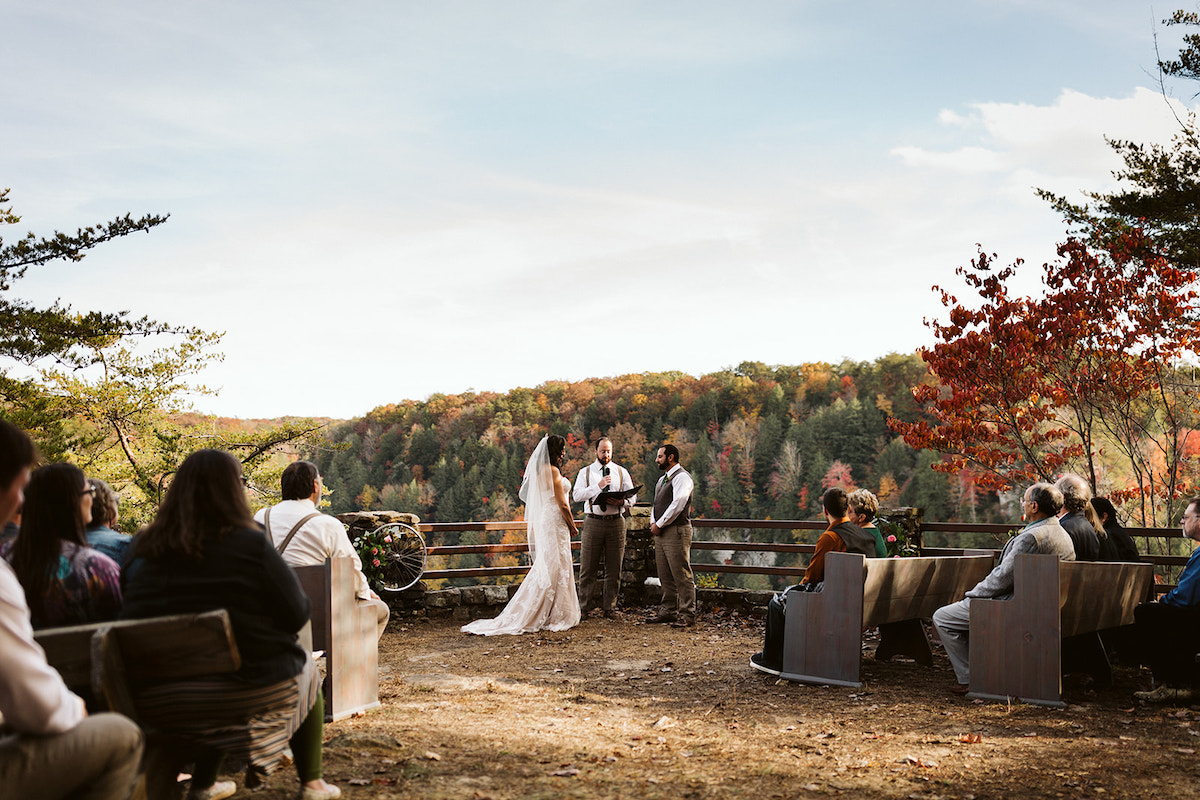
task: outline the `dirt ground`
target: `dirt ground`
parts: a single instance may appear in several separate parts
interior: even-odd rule
[[[939,651],[932,669],[903,661],[880,663],[864,657],[864,688],[858,690],[793,684],[751,671],[747,657],[761,648],[762,622],[732,615],[709,615],[686,631],[644,623],[640,613],[614,622],[594,617],[568,632],[482,638],[459,633],[457,620],[394,620],[381,643],[381,708],[326,727],[325,775],[353,800],[393,798],[781,798],[826,796],[929,798],[1061,797],[1076,798],[1194,798],[1200,776],[1200,708],[1154,707],[1132,700],[1132,692],[1150,685],[1147,671],[1119,667],[1114,687],[1098,691],[1068,680],[1065,709],[975,701],[947,693],[954,674]],[[275,773],[258,797],[268,800],[294,797],[297,783],[291,769]]]

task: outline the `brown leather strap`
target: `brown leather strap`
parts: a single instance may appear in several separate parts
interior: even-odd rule
[[[282,543],[277,548],[277,553],[282,554],[292,539],[305,523],[315,517],[319,516],[321,512],[315,511],[304,517],[297,522],[289,532]],[[269,539],[272,538],[270,532],[269,524],[270,508],[265,510],[264,519],[264,527]]]

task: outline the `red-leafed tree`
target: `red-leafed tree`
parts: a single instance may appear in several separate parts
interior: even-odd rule
[[[851,467],[840,460],[835,460],[830,467],[822,479],[822,487],[826,489],[835,487],[839,487],[847,491],[852,491],[857,488],[851,473]]]
[[[933,467],[946,473],[976,467],[980,486],[999,489],[1037,479],[1049,480],[1065,469],[1078,469],[1098,485],[1098,453],[1111,445],[1127,463],[1130,480],[1116,487],[1118,495],[1174,500],[1186,486],[1182,450],[1191,429],[1187,402],[1191,387],[1178,381],[1178,366],[1200,339],[1194,271],[1176,268],[1163,259],[1139,230],[1111,239],[1105,251],[1094,252],[1074,238],[1058,248],[1060,259],[1042,266],[1044,291],[1039,297],[1013,297],[1010,287],[1022,261],[998,270],[982,248],[970,266],[956,270],[979,301],[967,306],[945,290],[935,286],[950,314],[947,322],[927,321],[938,342],[921,355],[941,384],[915,387],[913,396],[925,405],[933,421],[888,421],[912,446],[938,450],[949,457]],[[1143,519],[1154,521],[1157,516],[1153,503],[1144,505]]]

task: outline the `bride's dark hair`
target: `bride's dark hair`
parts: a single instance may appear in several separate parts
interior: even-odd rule
[[[548,438],[548,456],[550,464],[561,469],[566,444],[566,440],[561,436],[551,434]]]

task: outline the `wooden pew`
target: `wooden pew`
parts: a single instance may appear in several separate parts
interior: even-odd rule
[[[99,707],[119,711],[136,720],[136,712],[129,700],[129,687],[146,680],[180,680],[199,676],[235,672],[240,668],[241,662],[227,612],[219,610],[200,614],[113,621],[68,627],[43,629],[35,632],[35,639],[45,652],[50,665],[57,669],[70,688],[92,693]]]
[[[362,711],[380,706],[378,694],[378,629],[374,610],[355,603],[354,590],[355,569],[351,558],[342,557],[327,560],[321,565],[293,567],[300,581],[303,590],[312,602],[312,648],[325,654],[325,678],[323,684],[326,722],[336,721]]]
[[[1017,698],[1032,703],[1060,707],[1065,645],[1073,646],[1083,667],[1101,681],[1111,680],[1111,668],[1097,632],[1133,623],[1136,604],[1153,598],[1153,565],[1145,563],[1063,562],[1053,555],[1019,554],[1014,565],[1014,596],[1008,600],[973,599],[970,608],[970,697],[993,699]]]
[[[881,643],[875,657],[884,660],[903,653],[926,665],[932,664],[932,653],[921,620],[930,616],[939,607],[958,600],[993,568],[992,555],[887,559],[866,559],[861,554],[831,553],[826,558],[824,583],[821,592],[789,592],[787,600],[782,678],[801,682],[859,687],[863,627],[881,626]]]
[[[242,664],[227,612],[219,610],[200,614],[106,622],[37,631],[34,637],[46,653],[48,662],[60,672],[69,687],[93,697],[92,707],[120,712],[136,722],[140,719],[132,699],[138,686],[147,681],[180,680],[236,672]],[[175,778],[192,753],[192,743],[146,730],[145,774],[134,792],[133,800],[175,800],[182,797],[182,786]]]

